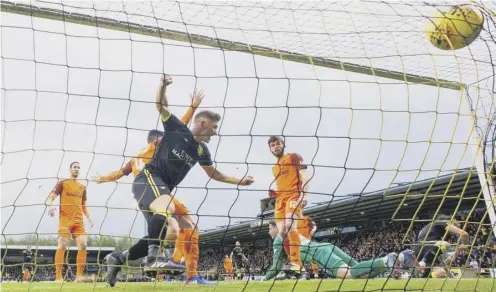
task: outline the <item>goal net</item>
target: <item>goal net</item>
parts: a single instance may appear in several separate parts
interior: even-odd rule
[[[261,200],[268,200],[268,189],[275,189],[272,167],[277,162],[266,145],[270,135],[284,136],[287,151],[299,153],[308,167],[308,202],[303,212],[316,222],[318,230],[313,238],[333,243],[362,261],[412,247],[420,229],[444,215],[470,234],[469,254],[449,264],[449,272],[456,268],[455,277],[462,277],[472,261],[478,263],[470,278],[494,277],[495,192],[493,182],[496,133],[494,119],[496,33],[494,2],[468,2],[482,10],[485,18],[482,34],[468,47],[454,51],[442,51],[429,44],[424,30],[434,12],[449,10],[450,2],[371,1],[287,2],[218,1],[197,3],[186,1],[1,1],[2,119],[2,203],[2,278],[10,281],[22,268],[21,250],[30,244],[39,256],[34,257],[37,270],[32,279],[52,280],[59,219],[47,216],[46,200],[59,179],[69,178],[69,163],[78,161],[81,167],[79,179],[87,188],[87,203],[94,226],[85,221],[88,240],[86,273],[104,277],[104,256],[115,249],[123,251],[147,233],[146,223],[131,193],[132,174],[112,183],[97,184],[93,177],[120,169],[145,146],[149,129],[163,130],[153,102],[162,74],[171,75],[174,82],[168,90],[168,100],[175,115],[182,116],[191,104],[190,93],[202,88],[206,95],[198,110],[209,109],[222,115],[218,134],[208,145],[217,169],[234,177],[253,176],[256,183],[246,187],[215,182],[196,166],[174,192],[194,216],[200,230],[200,275],[221,281],[224,277],[223,257],[230,254],[236,240],[240,240],[249,260],[247,276],[260,276],[272,263],[271,239],[267,233],[267,222],[273,214],[273,206],[260,211]],[[453,289],[464,282],[396,281],[384,277],[377,288],[420,289]],[[344,289],[364,290],[369,283],[357,281],[322,281],[285,283],[290,288],[335,290]],[[493,282],[482,280],[465,285],[462,290],[493,289]],[[132,270],[122,281],[142,279]],[[75,254],[69,253],[65,262],[74,267]],[[450,252],[461,242],[450,238]],[[260,284],[256,289],[269,290],[273,286]]]

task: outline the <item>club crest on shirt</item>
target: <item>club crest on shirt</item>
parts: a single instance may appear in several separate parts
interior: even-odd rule
[[[200,145],[198,147],[198,155],[201,156],[203,155],[204,151],[203,147]]]

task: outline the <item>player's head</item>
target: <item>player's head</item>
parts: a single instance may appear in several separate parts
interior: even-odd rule
[[[193,135],[200,141],[209,143],[211,136],[217,135],[218,123],[222,117],[218,114],[208,110],[199,112],[195,117],[194,124],[192,131]]]
[[[147,141],[148,144],[153,143],[155,143],[155,145],[158,145],[160,142],[164,134],[162,131],[156,130],[150,130],[148,134]]]
[[[273,239],[278,235],[279,231],[277,226],[275,222],[276,221],[271,221],[269,224],[269,231],[268,233],[271,237]]]
[[[75,161],[70,164],[70,171],[71,175],[73,178],[77,178],[79,174],[80,168],[80,163]]]
[[[27,246],[27,250],[31,250],[31,246]]]
[[[273,155],[277,157],[280,157],[285,154],[284,153],[285,143],[283,138],[279,136],[271,136],[268,141],[268,145],[270,150]]]
[[[227,259],[230,257],[226,254],[225,257]]]

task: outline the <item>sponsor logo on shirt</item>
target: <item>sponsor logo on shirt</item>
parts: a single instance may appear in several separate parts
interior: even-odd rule
[[[173,149],[172,152],[175,156],[186,163],[189,167],[193,167],[194,165],[194,161],[192,157],[187,154],[184,150],[179,151],[175,149]]]

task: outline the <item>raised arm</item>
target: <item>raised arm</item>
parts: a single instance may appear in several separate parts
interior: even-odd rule
[[[62,180],[57,183],[57,184],[50,194],[47,199],[46,204],[49,210],[48,211],[48,215],[52,218],[55,214],[56,209],[53,205],[53,203],[56,197],[62,193],[63,187],[63,182]]]
[[[172,84],[172,80],[170,76],[164,75],[161,78],[160,85],[156,95],[156,107],[160,114],[162,121],[167,121],[171,115],[171,112],[168,106],[168,102],[166,94],[166,89],[168,85]]]
[[[211,165],[206,166],[205,164],[202,168],[208,176],[214,180],[221,182],[238,185],[249,185],[253,183],[254,181],[253,177],[249,176],[240,179],[225,174],[217,170],[215,166]]]
[[[186,112],[181,118],[182,122],[187,125],[191,120],[196,110],[200,105],[203,99],[204,95],[204,91],[200,90],[199,92],[195,91],[190,95],[191,99],[191,105]]]

